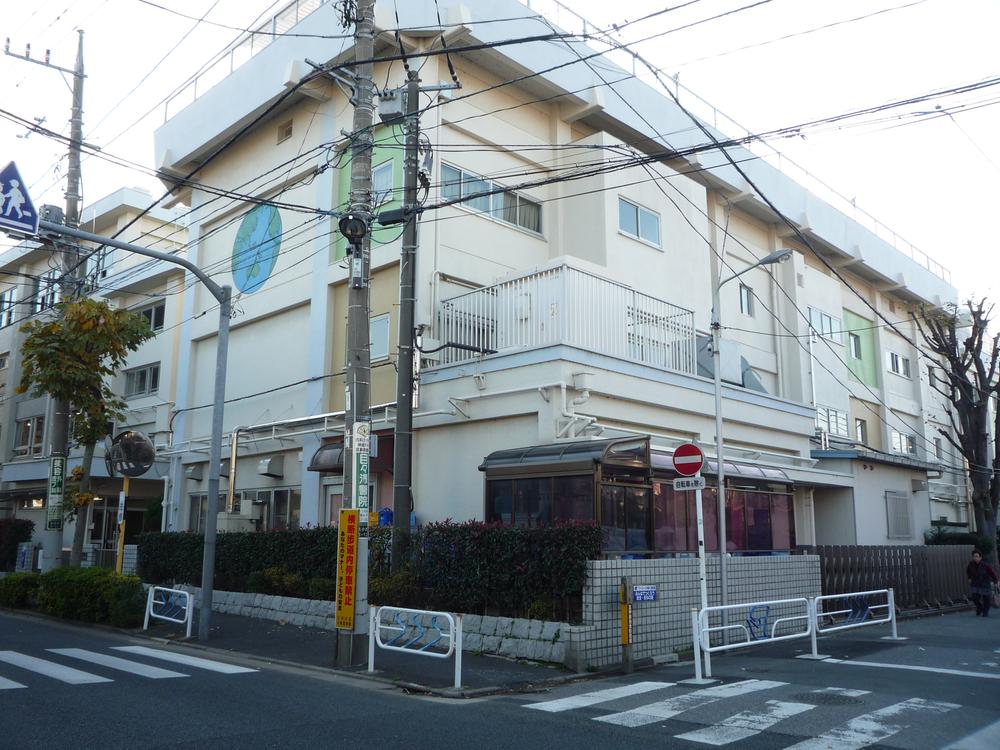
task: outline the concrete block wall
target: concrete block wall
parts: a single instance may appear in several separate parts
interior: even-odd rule
[[[292,625],[305,626],[328,630],[336,630],[335,620],[336,606],[335,602],[255,593],[231,592],[217,590],[213,592],[212,603],[213,612],[239,615],[247,617],[277,621],[283,620]],[[177,587],[194,595],[196,607],[201,607],[201,588],[188,585],[181,585]]]
[[[583,624],[567,628],[566,665],[578,671],[620,663],[622,658],[619,589],[623,576],[630,576],[632,585],[656,585],[657,599],[651,602],[636,602],[633,606],[633,658],[672,658],[677,652],[691,650],[691,610],[700,607],[697,558],[653,560],[603,560],[588,562],[588,580],[583,593]],[[819,557],[811,555],[790,556],[734,557],[728,559],[729,604],[818,596],[821,592]],[[707,560],[708,601],[710,606],[720,605],[719,559]],[[769,608],[768,621],[805,613],[805,607],[781,606]],[[731,622],[745,621],[746,613],[743,609],[732,616]],[[779,634],[796,627],[789,623]]]

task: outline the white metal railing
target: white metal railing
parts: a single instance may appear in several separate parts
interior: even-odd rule
[[[203,70],[198,73],[167,99],[164,105],[164,122],[191,103],[266,47],[277,37],[291,29],[297,23],[330,0],[291,0],[288,4],[260,24],[225,50]]]
[[[756,602],[702,608],[691,612],[693,652],[695,667],[695,683],[704,682],[702,675],[702,658],[704,658],[704,675],[711,678],[711,653],[727,651],[807,637],[811,639],[811,653],[798,658],[825,659],[830,657],[818,654],[817,635],[879,624],[891,624],[892,636],[885,636],[884,640],[907,640],[898,636],[896,623],[894,592],[890,589]],[[728,614],[741,610],[747,612],[742,622],[712,626],[709,621],[712,614]],[[846,601],[847,608],[820,611],[823,602]],[[723,633],[727,636],[719,644],[711,645],[712,633]],[[771,607],[785,609],[772,619]],[[730,636],[733,630],[743,637],[731,641]],[[884,597],[885,601],[872,603],[871,597]],[[779,635],[779,627],[784,627],[785,631]],[[797,626],[804,620],[804,628]]]
[[[147,631],[150,617],[176,623],[186,624],[186,637],[191,638],[193,620],[194,602],[192,595],[188,592],[183,590],[151,586],[148,592],[143,629]]]
[[[461,688],[462,653],[462,615],[436,611],[412,609],[385,605],[370,609],[368,672],[374,672],[375,650],[378,648],[434,658],[447,659],[455,655],[454,684],[455,689]],[[447,650],[432,650],[443,641],[447,644]],[[382,614],[391,614],[392,618],[388,623],[382,620]],[[383,641],[383,633],[391,636],[390,640]],[[448,630],[442,630],[442,624],[447,624]]]
[[[599,49],[606,50],[605,56],[636,77],[657,89],[665,82],[670,85],[684,108],[729,138],[743,139],[743,146],[844,214],[944,281],[951,283],[951,274],[949,270],[866,211],[858,207],[855,200],[844,195],[816,176],[690,89],[679,82],[678,77],[656,68],[656,76],[625,49],[615,48],[607,49],[608,44],[600,44]],[[604,29],[588,20],[558,0],[522,0],[527,6],[568,33],[591,35],[598,33],[607,40],[617,39],[623,46],[627,41],[614,29]]]
[[[696,334],[691,311],[588,273],[564,265],[555,268],[497,284],[441,301],[437,316],[437,335],[443,345],[440,362],[446,364],[468,360],[479,355],[474,351],[446,346],[456,344],[484,352],[496,352],[563,344],[660,368],[691,374],[696,373]]]

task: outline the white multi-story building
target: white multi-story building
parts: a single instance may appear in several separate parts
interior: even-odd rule
[[[36,535],[45,528],[51,403],[48,398],[15,393],[20,379],[21,326],[31,318],[52,314],[48,311],[60,298],[59,280],[63,274],[63,259],[48,245],[27,240],[0,256],[4,282],[0,283],[0,387],[3,393],[0,412],[3,487],[0,493],[0,515],[27,518],[34,521]],[[109,437],[131,428],[149,434],[155,441],[166,442],[176,382],[174,366],[179,346],[179,320],[184,278],[178,267],[109,248],[98,249],[83,242],[78,257],[87,265],[83,291],[144,315],[156,335],[129,356],[127,365],[111,387],[125,399],[128,409],[122,422],[108,425]],[[125,187],[83,209],[79,228],[104,236],[114,236],[165,252],[183,252],[186,235],[182,210],[157,208],[144,213],[154,199],[147,191]],[[121,479],[107,476],[103,447],[99,447],[92,465],[93,490],[100,498],[88,506],[86,548],[93,563],[113,563],[117,539],[117,510]],[[126,508],[126,541],[130,546],[143,528],[159,528],[159,509],[163,496],[167,462],[158,460],[146,475],[131,482]],[[66,473],[82,461],[82,446],[72,447]],[[73,535],[72,523],[64,529],[64,548],[69,548]],[[74,252],[74,242],[64,251]]]
[[[936,442],[933,424],[947,424],[933,399],[909,318],[911,310],[955,301],[946,270],[909,246],[902,248],[740,146],[727,150],[780,215],[709,142],[673,98],[602,60],[599,69],[578,59],[592,51],[576,43],[491,44],[549,30],[518,2],[439,2],[461,89],[422,97],[421,128],[434,156],[417,254],[416,320],[421,350],[414,424],[413,512],[417,521],[473,518],[525,524],[568,518],[595,520],[605,527],[609,553],[686,555],[693,550],[693,497],[671,489],[670,452],[682,441],[703,444],[711,486],[716,464],[710,320],[713,280],[744,271],[771,252],[791,248],[793,262],[753,268],[721,287],[723,408],[730,550],[783,551],[801,545],[919,543],[932,520],[969,523],[959,459]],[[296,33],[253,36],[232,51],[233,70],[209,88],[203,81],[168,104],[168,119],[155,135],[157,162],[164,174],[186,175],[199,165],[196,182],[170,184],[188,207],[188,258],[234,288],[223,456],[236,444],[236,465],[222,471],[235,483],[236,503],[220,512],[219,529],[271,529],[330,523],[341,504],[347,268],[336,215],[347,203],[352,105],[336,76],[296,85],[315,63],[350,63],[352,41],[329,36],[339,26],[334,3],[293,3],[263,28]],[[198,530],[204,521],[217,323],[213,298],[189,274],[167,308],[178,325],[172,410],[159,453],[171,461],[164,516],[167,528]],[[370,317],[373,421],[372,493],[376,507],[391,506],[400,233],[392,227],[373,231]],[[377,10],[376,58],[399,52],[391,28],[403,27],[402,44],[412,56],[439,46],[441,29],[432,3],[405,3],[396,16]],[[373,160],[374,191],[383,208],[399,206],[403,162],[398,129],[378,125]],[[425,84],[451,80],[443,55],[420,61]],[[401,84],[405,73],[399,61],[376,63],[376,80]],[[714,490],[706,491],[706,526],[715,529]]]

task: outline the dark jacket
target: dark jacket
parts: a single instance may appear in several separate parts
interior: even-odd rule
[[[986,562],[982,561],[978,562],[970,561],[967,566],[967,576],[972,586],[979,587],[990,587],[990,581],[994,582],[998,582],[998,576]]]

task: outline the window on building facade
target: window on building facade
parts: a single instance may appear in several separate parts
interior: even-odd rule
[[[16,287],[11,287],[0,293],[0,328],[8,327],[14,323],[16,318],[15,312],[16,300]]]
[[[891,432],[892,450],[897,453],[912,455],[916,455],[916,444],[915,437],[910,434],[902,433],[894,429]]]
[[[155,332],[163,329],[165,316],[165,301],[159,301],[137,309],[135,312],[146,320],[149,325],[151,330]]]
[[[9,353],[4,352],[6,353],[0,354],[0,370],[6,369],[8,365],[9,359]]]
[[[15,445],[13,449],[13,456],[22,458],[42,456],[44,451],[45,416],[40,415],[15,421]]]
[[[157,393],[160,365],[157,363],[125,371],[125,398],[137,397]]]
[[[841,335],[842,325],[840,319],[815,308],[809,307],[808,309],[810,326],[815,333],[837,343],[842,343]]]
[[[393,160],[388,160],[373,168],[372,173],[372,194],[374,206],[378,206],[393,199]]]
[[[944,459],[944,454],[943,441],[941,437],[934,437],[934,450],[935,458],[940,461]]]
[[[906,539],[913,537],[913,527],[910,509],[909,497],[905,492],[885,491],[887,515],[887,537],[895,539]]]
[[[868,444],[868,433],[867,422],[865,419],[857,418],[854,420],[855,430],[855,439],[862,444]]]
[[[741,313],[750,317],[754,317],[754,296],[752,288],[746,285],[741,283],[739,287],[740,305]]]
[[[34,280],[32,298],[32,313],[38,313],[51,308],[60,301],[61,297],[58,281],[59,275],[58,271],[53,270],[39,277]]]
[[[833,434],[845,436],[849,436],[848,427],[848,417],[847,413],[830,407],[817,406],[816,422],[817,428],[822,431]]]
[[[479,211],[498,221],[525,229],[532,232],[541,233],[542,229],[541,204],[518,192],[506,190],[504,186],[480,176],[443,163],[441,172],[442,186],[442,197],[446,200],[456,200],[464,198],[462,205],[473,210]]]
[[[293,133],[293,120],[288,120],[278,125],[276,137],[276,143],[280,144],[291,137]]]
[[[370,358],[373,361],[388,358],[389,352],[389,314],[372,317],[369,322]]]
[[[85,268],[86,288],[90,291],[96,290],[102,280],[107,277],[108,273],[107,267],[109,263],[110,249],[91,252],[87,257],[85,263]]]
[[[188,530],[194,532],[199,532],[204,530],[205,524],[207,517],[207,493],[189,495],[189,523]],[[223,511],[226,507],[226,493],[219,493],[218,500],[218,510]]]
[[[850,356],[854,359],[858,360],[862,359],[862,345],[860,336],[855,333],[848,333],[848,339]]]
[[[619,197],[619,229],[622,233],[653,245],[661,248],[660,229],[660,220],[659,215],[623,198]]]
[[[911,375],[910,359],[895,352],[886,352],[887,356],[887,366],[890,371],[900,376],[909,378]]]

